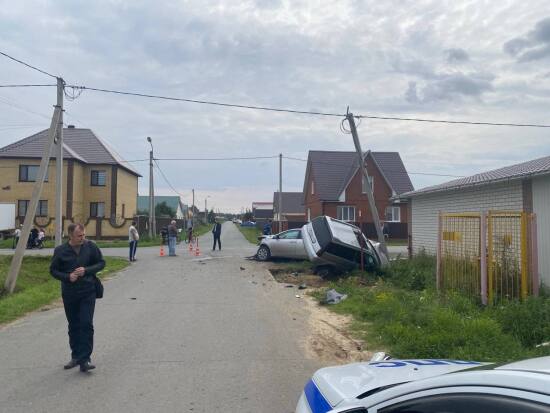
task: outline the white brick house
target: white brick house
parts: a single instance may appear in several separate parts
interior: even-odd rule
[[[540,281],[550,287],[550,156],[546,157],[510,166],[406,193],[399,197],[408,199],[410,207],[409,231],[410,237],[408,245],[414,255],[422,250],[435,255],[437,244],[438,212],[478,212],[492,210],[534,212],[537,217],[537,234],[539,273]]]

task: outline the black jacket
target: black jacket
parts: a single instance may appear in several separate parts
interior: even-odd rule
[[[220,236],[221,234],[221,227],[222,227],[221,223],[215,223],[213,227],[212,232],[215,236]]]
[[[78,256],[68,242],[55,248],[54,254],[50,266],[50,272],[52,276],[62,282],[62,294],[76,294],[87,293],[95,291],[95,275],[105,267],[105,263],[101,251],[93,241],[86,240],[80,248]],[[70,283],[69,274],[79,267],[85,267],[85,275],[79,278],[74,283]]]

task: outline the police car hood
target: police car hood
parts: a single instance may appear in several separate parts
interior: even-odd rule
[[[484,363],[455,360],[419,360],[391,360],[376,362],[370,362],[354,363],[341,366],[329,367],[318,370],[313,377],[313,381],[325,399],[334,407],[346,399],[354,399],[363,394],[386,386],[423,379],[475,367]]]

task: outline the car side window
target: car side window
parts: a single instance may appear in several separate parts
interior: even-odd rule
[[[298,239],[300,234],[300,231],[288,231],[284,233],[283,233],[278,237],[281,239]]]
[[[499,395],[479,394],[458,394],[442,394],[409,400],[378,410],[378,413],[515,413],[519,412],[526,413],[541,413],[548,412],[548,406],[528,400]]]

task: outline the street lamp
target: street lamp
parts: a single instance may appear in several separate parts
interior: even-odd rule
[[[151,149],[149,153],[150,157],[150,165],[149,188],[149,237],[152,238],[156,235],[156,225],[155,208],[154,195],[153,172],[153,148],[152,141],[151,137],[147,137],[147,141],[150,143]]]

